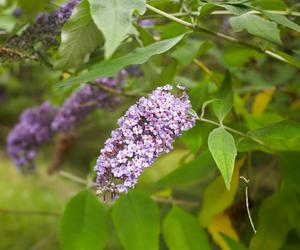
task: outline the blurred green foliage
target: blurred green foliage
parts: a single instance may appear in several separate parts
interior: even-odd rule
[[[22,33],[36,18],[39,13],[56,9],[67,1],[26,0],[0,0],[0,198],[0,250],[57,249],[87,250],[94,249],[169,249],[174,250],[219,249],[287,250],[300,249],[300,189],[298,159],[300,155],[300,25],[300,7],[298,1],[284,0],[172,0],[130,1],[82,0],[56,38],[58,43],[48,49],[42,49],[41,44],[32,44],[32,50],[6,47],[9,39]],[[95,196],[93,166],[103,144],[117,124],[117,119],[142,95],[170,82],[175,86],[181,83],[186,89],[194,110],[199,116],[197,125],[177,139],[173,151],[160,157],[151,168],[146,168],[135,189],[115,202],[103,203],[103,198]],[[143,75],[138,77],[129,76],[120,93],[125,100],[113,113],[98,109],[67,135],[56,135],[50,143],[39,149],[38,166],[36,173],[23,176],[14,169],[5,152],[6,137],[25,108],[37,105],[46,100],[59,107],[80,85],[102,76],[112,76],[131,64],[139,65]],[[11,15],[18,6],[23,9],[19,17]],[[143,20],[152,21],[148,27],[141,24]]]

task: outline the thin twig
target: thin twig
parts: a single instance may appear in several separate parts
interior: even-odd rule
[[[265,49],[249,43],[239,39],[220,32],[218,32],[205,28],[201,26],[192,24],[163,11],[156,8],[152,6],[147,4],[147,8],[152,11],[158,14],[167,18],[168,19],[185,26],[186,27],[194,31],[196,31],[220,38],[227,41],[241,45],[265,54],[268,55],[273,58],[286,63],[291,64],[291,62],[276,52],[270,49]]]
[[[283,15],[289,16],[300,17],[300,12],[281,11],[276,11],[268,10],[268,13]],[[199,16],[200,14],[200,12],[194,11],[190,12],[184,13],[169,13],[173,16],[178,17],[195,16]],[[211,11],[210,15],[232,15],[232,12],[231,12],[224,10],[217,10],[212,12]],[[146,15],[139,18],[143,19],[156,18],[162,17],[159,15]],[[264,14],[260,11],[252,10],[246,13],[251,14],[255,14],[260,15]]]
[[[203,63],[199,60],[198,59],[194,59],[193,62],[197,65],[212,79],[217,85],[218,86],[220,86],[220,83],[218,79],[214,76],[212,71]]]
[[[239,131],[224,125],[224,124],[219,123],[202,117],[199,117],[197,120],[208,123],[218,126],[222,127],[227,130],[231,132],[241,136],[245,138],[248,138],[258,143],[259,144],[264,146],[268,148],[268,147],[264,142],[257,138],[245,133]]]
[[[249,220],[252,228],[254,232],[255,235],[257,232],[252,219],[249,206],[249,202],[248,189],[248,185],[250,181],[250,180],[244,177],[245,176],[240,176],[240,179],[244,181],[245,183],[245,194],[246,208]]]
[[[180,200],[171,198],[171,197],[166,198],[164,197],[152,195],[151,198],[155,201],[161,203],[170,204],[181,205],[189,207],[199,207],[199,203],[194,201]]]
[[[199,203],[198,202],[182,200],[174,199],[170,197],[168,198],[152,195],[151,198],[155,201],[161,203],[172,204],[181,205],[189,207],[198,207],[199,205]],[[64,171],[60,171],[59,174],[64,177],[69,179],[80,184],[87,185],[87,181],[81,178],[70,173]],[[93,182],[92,181],[89,185],[89,187],[93,187],[97,186],[97,184]]]
[[[64,177],[68,179],[78,183],[81,184],[86,185],[87,181],[86,183],[86,180],[83,179],[70,173],[63,171],[59,171],[59,174]]]
[[[13,49],[4,47],[0,47],[0,57],[11,58],[26,59],[35,60],[33,61],[38,61],[38,58],[34,56],[25,54],[19,51],[17,51]]]
[[[45,211],[35,211],[23,210],[5,209],[0,209],[0,213],[6,214],[23,215],[33,215],[48,216],[52,216],[59,217],[63,214],[57,212]]]

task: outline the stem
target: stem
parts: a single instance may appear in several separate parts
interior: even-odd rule
[[[24,211],[20,210],[6,209],[0,209],[0,213],[7,214],[24,215],[36,215],[49,216],[60,217],[61,215],[61,213],[46,211]]]
[[[198,59],[194,59],[193,62],[199,66],[213,81],[218,85],[216,86],[220,86],[220,83],[218,79],[214,76],[212,71],[204,64],[199,60]]]
[[[180,19],[172,15],[158,9],[150,5],[146,4],[147,9],[148,9],[156,13],[169,19],[174,21],[187,27],[193,29],[194,27],[194,25],[190,23]]]
[[[268,10],[269,13],[276,14],[285,15],[289,16],[300,17],[300,12],[279,11],[274,11]],[[170,13],[170,15],[177,17],[195,16],[199,16],[200,14],[199,12],[195,11],[191,12],[185,13]],[[232,13],[228,11],[224,10],[217,10],[212,12],[211,11],[210,15],[232,15]],[[144,16],[141,18],[145,19],[152,18],[156,18],[161,17],[158,15],[147,15],[149,16]],[[262,12],[254,10],[247,12],[250,14],[256,14],[261,15],[262,13]]]
[[[183,25],[190,29],[194,31],[198,31],[212,36],[217,37],[230,42],[238,44],[242,46],[247,47],[249,48],[265,54],[275,59],[289,64],[292,64],[280,55],[276,53],[276,52],[269,49],[264,49],[257,46],[241,40],[223,33],[214,31],[185,21],[178,18],[174,16],[156,8],[147,4],[147,8],[152,11],[158,14],[167,18],[168,19]]]
[[[85,182],[87,181],[83,179],[70,173],[64,171],[60,171],[59,174],[64,177],[68,179],[78,183],[81,184],[86,185],[87,182]]]
[[[251,136],[247,134],[234,129],[226,126],[217,122],[204,118],[200,118],[202,117],[198,118],[199,121],[201,121],[215,125],[220,127],[221,126],[225,129],[231,132],[246,138],[248,138],[258,143],[259,144],[264,146],[267,147],[264,142],[255,137]]]
[[[38,58],[34,56],[25,54],[19,51],[14,50],[10,48],[2,47],[0,47],[0,57],[4,57],[13,58],[15,57],[21,59],[28,59],[36,61],[38,61]]]
[[[167,198],[153,195],[150,197],[155,201],[161,203],[170,204],[181,205],[189,207],[198,207],[199,205],[199,203],[198,202],[183,200],[174,199],[170,197],[171,198]]]
[[[200,203],[192,201],[180,200],[174,199],[170,197],[171,198],[166,198],[153,195],[150,197],[155,201],[160,203],[173,204],[181,205],[191,207],[198,207]],[[70,173],[64,171],[60,171],[59,174],[64,177],[69,179],[80,184],[87,185],[87,181],[81,178]],[[90,186],[89,184],[89,187],[93,187],[97,185],[96,183],[92,182]]]
[[[249,220],[252,228],[254,232],[255,235],[257,232],[252,219],[249,206],[249,200],[248,189],[248,185],[250,181],[251,180],[244,178],[246,177],[240,176],[240,179],[244,181],[245,183],[245,196],[246,208]]]

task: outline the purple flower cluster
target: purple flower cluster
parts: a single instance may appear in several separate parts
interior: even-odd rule
[[[47,48],[53,45],[57,45],[57,39],[56,41],[57,36],[60,32],[61,27],[62,27],[71,15],[74,8],[81,0],[70,0],[70,1],[58,9],[50,13],[43,13],[39,14],[35,22],[28,27],[20,36],[16,36],[10,39],[6,45],[6,47],[14,47],[19,49],[25,49],[32,48],[35,43],[40,42]]]
[[[122,70],[116,77],[105,77],[99,78],[92,84],[86,84],[67,99],[61,108],[53,108],[49,103],[45,103],[38,107],[25,110],[21,116],[20,121],[13,129],[9,135],[7,141],[7,150],[17,167],[21,167],[27,165],[30,167],[34,167],[34,160],[36,153],[36,147],[51,139],[54,132],[67,132],[73,128],[93,111],[97,108],[101,108],[107,110],[111,110],[115,108],[115,106],[121,102],[121,98],[102,89],[101,86],[117,89],[125,80],[128,74],[126,70]]]
[[[137,183],[137,179],[142,173],[144,168],[150,166],[161,153],[172,151],[172,145],[176,137],[180,136],[182,132],[193,127],[197,118],[190,113],[191,105],[187,95],[181,86],[176,96],[171,93],[172,87],[169,85],[158,88],[150,94],[148,98],[143,97],[135,104],[129,108],[125,115],[118,120],[118,124],[120,127],[113,131],[110,138],[105,142],[105,146],[102,150],[95,167],[95,171],[97,175],[97,183],[99,186],[99,192],[104,194],[108,192],[114,198],[120,193],[125,193]]]
[[[55,131],[59,131],[64,132],[69,130],[73,128],[81,121],[85,118],[93,111],[97,108],[101,108],[107,110],[112,110],[116,105],[120,103],[121,99],[120,97],[111,94],[100,88],[100,85],[107,86],[105,87],[115,88],[124,82],[127,75],[127,71],[123,70],[115,77],[105,77],[99,78],[92,84],[87,84],[77,91],[67,99],[60,110],[52,123],[52,129]]]
[[[19,168],[26,167],[30,168],[34,168],[34,160],[36,153],[37,147],[42,144],[50,140],[52,135],[52,131],[50,125],[52,121],[56,114],[56,109],[46,102],[39,106],[39,107],[27,109],[21,115],[19,123],[16,125],[10,133],[7,139],[7,150],[15,164]]]

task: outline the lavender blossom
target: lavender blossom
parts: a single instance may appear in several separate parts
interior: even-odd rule
[[[99,85],[108,86],[106,87],[115,88],[124,82],[127,75],[126,71],[122,70],[117,77],[105,77],[99,78],[95,80],[94,84],[87,84],[77,91],[67,99],[60,110],[52,123],[52,130],[57,131],[65,132],[73,128],[84,119],[93,111],[97,108],[102,108],[106,110],[112,110],[116,105],[120,103],[121,99],[119,96],[112,95],[99,87]]]
[[[144,74],[140,67],[140,65],[134,64],[135,65],[131,65],[127,67],[126,68],[126,72],[127,70],[128,74],[134,77],[142,77]]]
[[[8,136],[7,141],[7,150],[12,159],[15,163],[18,168],[28,167],[30,169],[34,168],[34,159],[36,155],[36,150],[38,146],[50,140],[52,136],[50,125],[56,113],[56,109],[51,106],[47,101],[41,105],[35,108],[26,109],[22,114],[19,122],[13,129]]]
[[[118,120],[119,128],[113,131],[110,138],[106,141],[94,169],[97,175],[96,181],[99,186],[99,192],[104,194],[108,192],[114,198],[119,193],[125,193],[137,183],[137,179],[143,171],[143,169],[150,166],[158,156],[164,152],[168,152],[172,150],[172,145],[176,137],[180,136],[182,132],[191,128],[195,125],[196,117],[190,113],[191,105],[187,95],[180,87],[178,95],[173,95],[171,92],[172,88],[169,84],[165,86],[157,88],[148,98],[143,97],[135,104],[129,108],[125,115]]]
[[[154,25],[154,21],[151,19],[143,19],[145,20],[141,20],[139,23],[140,26],[145,27],[152,27]]]
[[[12,13],[12,15],[16,17],[20,17],[22,15],[23,11],[21,8],[15,8]]]
[[[6,47],[13,47],[19,49],[17,50],[23,49],[27,49],[32,48],[35,43],[40,42],[47,48],[53,45],[57,45],[57,35],[59,34],[62,27],[71,15],[74,8],[81,0],[70,0],[70,1],[58,9],[50,13],[40,13],[36,19],[35,23],[31,24],[20,36],[16,36],[10,39],[6,45]]]

